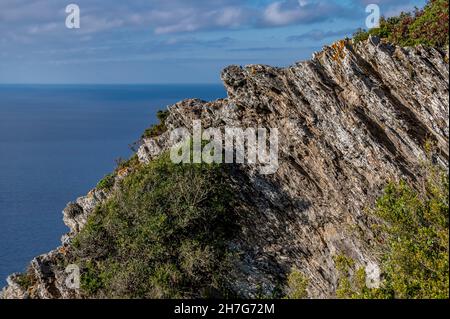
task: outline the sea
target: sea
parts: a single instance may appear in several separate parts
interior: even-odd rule
[[[156,122],[157,111],[186,98],[196,98],[211,100],[226,97],[226,92],[221,84],[205,85],[0,85],[0,288],[6,284],[6,277],[12,273],[25,271],[27,265],[34,257],[47,252],[59,246],[61,236],[69,230],[62,222],[62,211],[68,202],[88,193],[101,178],[113,170],[119,158],[128,158],[132,153],[130,145],[137,141],[145,129]]]

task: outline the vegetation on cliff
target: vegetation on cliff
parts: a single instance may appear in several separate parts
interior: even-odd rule
[[[367,39],[371,35],[377,36],[390,42],[402,46],[414,46],[420,44],[433,47],[445,47],[449,42],[449,4],[448,0],[430,0],[423,9],[417,9],[413,12],[403,12],[398,16],[387,18],[381,18],[380,27],[372,29],[368,31],[364,30],[360,30],[354,34],[354,41],[357,42]]]
[[[161,110],[157,112],[157,116],[158,122],[157,124],[153,125],[144,131],[144,133],[141,138],[150,138],[155,137],[164,133],[167,129],[165,122],[170,112]]]
[[[383,223],[376,225],[380,240],[383,277],[380,288],[370,289],[366,287],[366,275],[364,269],[358,269],[350,274],[355,265],[350,258],[343,256],[336,257],[336,264],[341,277],[336,296],[343,298],[381,298],[420,299],[449,298],[449,185],[448,174],[438,166],[426,164],[426,178],[420,189],[414,188],[403,181],[389,184],[377,202],[374,215],[380,219]]]
[[[120,183],[109,200],[94,211],[84,229],[74,240],[74,261],[82,267],[82,292],[87,297],[138,298],[169,298],[224,297],[228,295],[226,280],[232,256],[228,245],[237,227],[237,219],[233,211],[233,196],[223,166],[202,164],[184,165],[173,164],[167,154],[147,165],[141,165]]]
[[[304,299],[308,297],[307,288],[308,288],[309,280],[302,272],[294,268],[289,275],[287,279],[287,286],[286,299]]]

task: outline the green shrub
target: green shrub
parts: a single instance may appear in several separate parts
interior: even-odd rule
[[[157,112],[157,117],[159,121],[159,123],[152,126],[144,131],[142,138],[150,138],[158,136],[167,131],[167,128],[165,122],[167,118],[169,115],[169,111],[163,111],[161,110]]]
[[[358,43],[364,41],[366,41],[369,37],[369,32],[361,28],[359,28],[353,35],[353,41],[354,43]]]
[[[334,257],[334,260],[339,277],[339,280],[336,292],[336,295],[338,298],[345,299],[353,298],[357,293],[355,289],[354,285],[352,285],[352,281],[353,277],[352,277],[350,272],[354,265],[354,261],[346,256],[342,254]]]
[[[431,172],[422,190],[418,192],[404,182],[389,185],[378,202],[375,214],[385,222],[382,229],[388,237],[384,259],[384,270],[386,278],[384,290],[395,298],[449,298],[449,292],[449,201],[449,187],[447,174],[431,167]]]
[[[309,283],[309,281],[307,277],[297,269],[293,269],[289,275],[288,278],[287,284],[288,286],[286,299],[306,299],[308,296],[307,290]]]
[[[140,164],[137,153],[135,154],[127,160],[124,160],[120,158],[116,160],[117,166],[115,170],[116,174],[117,173],[125,169],[133,169],[137,168]]]
[[[168,155],[165,154],[148,165],[139,166],[123,180],[119,182],[111,198],[104,204],[96,208],[85,227],[74,241],[74,257],[81,266],[83,292],[88,297],[137,298],[161,298],[226,297],[229,293],[226,280],[229,276],[233,254],[229,247],[229,242],[237,228],[237,218],[233,209],[233,196],[227,174],[224,166],[203,164],[181,165],[173,164]]]
[[[417,9],[411,13],[402,12],[399,16],[387,18],[381,18],[379,28],[375,28],[368,31],[360,29],[355,33],[353,39],[355,43],[368,39],[369,35],[377,36],[390,42],[396,44],[403,46],[415,46],[420,44],[428,46],[443,48],[448,44],[449,15],[448,0],[430,0],[426,6],[421,10]]]
[[[18,275],[15,279],[15,281],[19,286],[25,290],[28,290],[35,282],[35,280],[29,272],[31,270],[28,270],[28,271],[22,274]]]
[[[89,295],[94,293],[103,287],[102,281],[99,276],[99,272],[93,264],[93,263],[89,261],[85,263],[85,266],[83,274],[80,279],[81,288],[85,293],[89,294]]]
[[[409,28],[409,33],[412,39],[413,44],[423,44],[428,46],[441,47],[445,47],[449,42],[449,4],[448,0],[433,0],[426,6],[425,10],[419,12],[416,16],[415,20]]]
[[[345,255],[342,254],[335,256],[334,260],[339,277],[336,293],[337,298],[342,299],[382,299],[387,297],[381,293],[379,289],[371,289],[366,286],[366,277],[365,269],[362,267],[355,269],[355,263],[353,259]]]
[[[115,174],[108,174],[100,181],[98,183],[96,187],[99,190],[111,190],[114,185],[115,181]]]
[[[379,230],[379,240],[382,245],[382,262],[383,280],[379,289],[368,289],[365,285],[365,274],[364,269],[356,269],[356,275],[351,276],[350,271],[354,266],[354,262],[345,257],[339,257],[336,263],[340,275],[340,279],[337,294],[339,298],[381,298],[420,299],[449,298],[449,185],[448,174],[439,167],[431,164],[425,164],[426,179],[419,190],[414,188],[403,181],[389,184],[386,188],[383,195],[377,202],[374,214],[383,222],[375,228]]]

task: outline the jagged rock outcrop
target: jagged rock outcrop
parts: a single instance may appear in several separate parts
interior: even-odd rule
[[[367,42],[354,45],[349,41],[340,41],[314,54],[312,60],[298,63],[288,68],[276,68],[262,65],[230,66],[223,71],[222,78],[228,92],[228,98],[210,102],[192,99],[181,102],[169,107],[170,114],[166,121],[167,132],[158,137],[144,140],[137,153],[141,162],[148,162],[171,147],[169,136],[171,130],[181,127],[192,129],[192,120],[201,119],[203,128],[228,126],[277,128],[279,132],[279,169],[273,175],[261,175],[256,166],[240,165],[233,173],[234,186],[240,198],[241,231],[231,245],[243,255],[233,281],[236,292],[245,297],[254,297],[261,289],[269,295],[292,267],[299,268],[310,280],[308,291],[310,297],[325,298],[333,296],[338,281],[333,256],[343,253],[354,259],[358,265],[373,269],[379,261],[373,251],[376,245],[365,209],[371,206],[389,180],[405,179],[415,184],[421,180],[420,163],[426,156],[424,148],[426,141],[434,141],[438,149],[434,159],[442,165],[448,165],[449,111],[449,68],[446,53],[431,48],[400,48],[371,37]],[[29,273],[37,282],[25,291],[17,284],[16,275],[10,277],[3,297],[73,298],[80,297],[77,291],[70,291],[64,287],[64,272],[57,271],[56,260],[83,226],[87,218],[96,205],[107,198],[107,194],[96,190],[68,206],[64,212],[64,220],[71,230],[57,250],[32,261]]]

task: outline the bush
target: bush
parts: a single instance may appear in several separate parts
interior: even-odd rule
[[[36,280],[34,279],[32,275],[30,275],[30,270],[28,270],[28,271],[24,273],[19,275],[15,278],[15,282],[23,289],[28,291],[29,288],[32,287]]]
[[[433,0],[426,6],[425,10],[418,12],[414,21],[409,28],[409,33],[412,39],[413,44],[423,44],[428,46],[441,47],[448,45],[449,41],[449,5],[448,0]]]
[[[157,117],[159,121],[159,123],[155,125],[152,126],[144,131],[142,138],[152,138],[160,135],[167,131],[167,128],[165,122],[167,118],[169,115],[169,111],[163,111],[161,110],[157,112]]]
[[[366,41],[369,37],[369,32],[368,32],[361,28],[359,28],[353,35],[353,41],[354,43],[358,43],[364,41]]]
[[[449,35],[448,31],[449,25],[449,15],[448,0],[430,0],[426,6],[421,10],[417,9],[411,13],[402,12],[399,16],[387,18],[381,18],[379,28],[375,28],[368,31],[360,29],[353,36],[354,44],[368,39],[369,35],[377,36],[390,42],[402,46],[415,46],[421,44],[427,46],[443,48],[449,44]]]
[[[233,197],[227,175],[224,167],[217,165],[195,164],[191,165],[173,164],[167,154],[147,165],[141,165],[123,180],[119,182],[111,198],[104,204],[96,208],[85,227],[75,240],[73,245],[76,262],[82,266],[82,290],[87,297],[138,298],[167,298],[224,297],[228,296],[227,281],[233,256],[229,246],[229,242],[237,228],[237,220],[233,208]]]
[[[293,269],[289,275],[288,278],[287,284],[288,286],[286,299],[306,299],[308,296],[307,289],[309,284],[309,280],[300,271],[296,269]]]
[[[117,168],[116,166],[115,172],[117,173],[123,170],[128,169],[133,169],[137,168],[140,164],[137,153],[135,154],[127,160],[120,158],[116,160]]]
[[[99,190],[111,190],[114,185],[115,181],[115,174],[108,174],[100,181],[98,183],[96,187]]]
[[[431,172],[422,190],[418,192],[404,182],[389,185],[377,203],[375,214],[386,222],[381,228],[387,235],[386,253],[384,257],[384,270],[386,277],[384,291],[394,298],[449,298],[449,290],[449,190],[448,175],[431,166]]]
[[[384,279],[379,289],[368,289],[365,285],[365,276],[364,269],[358,269],[355,276],[351,276],[350,271],[354,266],[354,262],[342,256],[336,264],[340,274],[340,280],[337,295],[342,298],[381,298],[420,299],[449,298],[449,185],[448,174],[440,168],[431,164],[426,164],[426,179],[420,190],[414,188],[403,181],[389,184],[385,190],[383,195],[377,202],[374,215],[382,221],[381,225],[376,225],[379,232],[379,239],[382,244],[382,267]]]
[[[103,179],[99,181],[96,187],[99,190],[105,190],[109,191],[113,188],[115,184],[115,180],[118,174],[122,171],[126,169],[130,169],[132,170],[137,169],[140,164],[137,154],[135,154],[132,156],[127,160],[120,158],[116,160],[116,167],[113,173],[106,175]]]
[[[344,299],[374,299],[383,298],[383,296],[378,293],[378,289],[370,289],[366,287],[366,275],[364,267],[355,269],[355,264],[354,260],[342,254],[335,256],[334,260],[339,277],[338,285],[336,291],[337,298]]]

